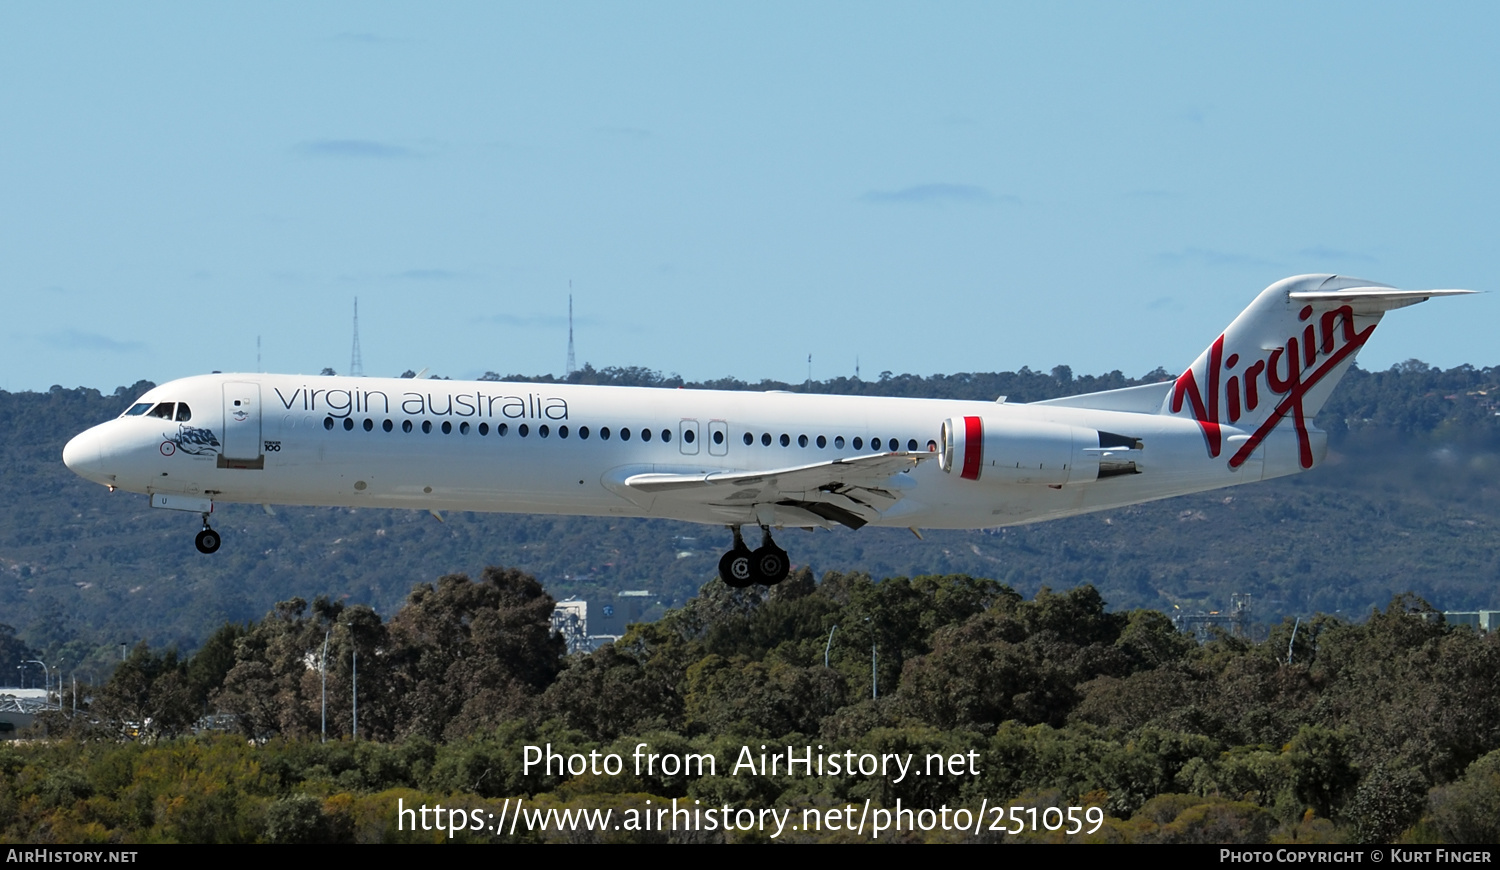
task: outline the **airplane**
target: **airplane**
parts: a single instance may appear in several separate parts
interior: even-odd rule
[[[733,542],[718,564],[722,580],[737,588],[778,583],[789,574],[789,555],[773,540],[773,529],[881,526],[919,530],[991,528],[1070,516],[1307,471],[1326,457],[1327,437],[1312,421],[1387,311],[1469,290],[1402,290],[1360,279],[1324,274],[1291,277],[1269,286],[1174,380],[1029,403],[992,402],[549,384],[218,373],[180,379],[151,389],[120,416],[73,437],[62,452],[65,465],[88,480],[150,497],[151,507],[201,514],[196,549],[213,554],[222,540],[209,521],[216,502],[410,509],[664,518],[727,526]],[[745,526],[759,526],[762,542],[752,550],[741,534]]]

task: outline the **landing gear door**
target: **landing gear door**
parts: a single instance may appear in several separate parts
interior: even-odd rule
[[[224,422],[222,459],[233,462],[235,467],[260,467],[259,465],[247,466],[241,463],[262,461],[262,421],[259,383],[229,382],[223,385]]]

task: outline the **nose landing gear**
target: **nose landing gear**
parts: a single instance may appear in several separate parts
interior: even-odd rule
[[[221,542],[220,535],[210,527],[208,520],[208,513],[203,513],[203,529],[196,535],[195,544],[199,552],[205,554],[212,554],[219,549]]]
[[[755,584],[774,585],[788,577],[790,567],[788,554],[773,542],[769,528],[762,525],[763,542],[761,546],[752,552],[744,543],[739,526],[731,526],[734,540],[733,548],[724,554],[719,563],[719,573],[722,580],[732,588],[746,588]]]

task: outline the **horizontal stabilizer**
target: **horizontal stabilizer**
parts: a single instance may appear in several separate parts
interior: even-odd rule
[[[1292,291],[1287,294],[1290,301],[1308,303],[1335,303],[1347,305],[1358,315],[1382,313],[1422,302],[1434,297],[1469,295],[1477,291],[1462,289],[1404,290],[1378,285],[1331,290]]]

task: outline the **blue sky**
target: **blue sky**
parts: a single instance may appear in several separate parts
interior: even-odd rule
[[[1183,368],[1264,285],[1299,272],[1344,272],[1403,287],[1500,288],[1494,257],[1500,116],[1495,4],[708,4],[702,3],[324,4],[3,4],[0,16],[0,389],[97,386],[255,368],[258,336],[264,371],[348,371],[352,299],[358,295],[365,374],[562,373],[571,280],[578,363],[644,366],[689,377],[801,380],[854,373],[991,371],[1068,364],[1078,373]],[[1415,357],[1440,366],[1500,364],[1492,335],[1500,300],[1494,292],[1395,312],[1360,357],[1369,369]]]

